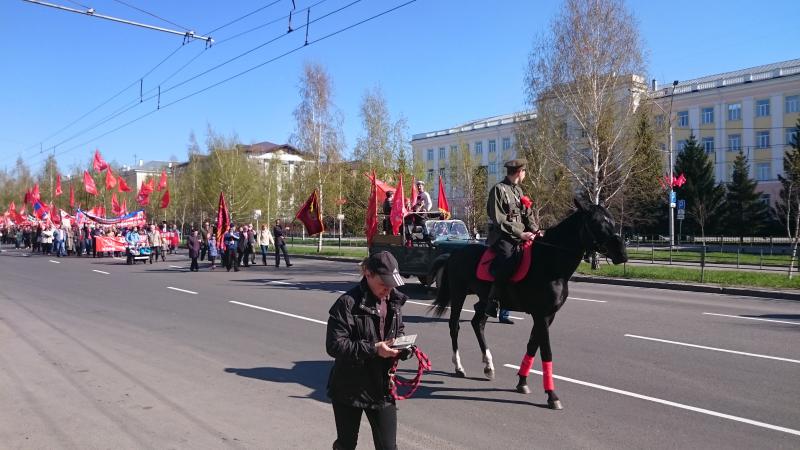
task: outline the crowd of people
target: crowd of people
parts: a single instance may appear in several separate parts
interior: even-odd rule
[[[142,226],[122,227],[85,223],[81,226],[67,222],[57,225],[50,222],[46,224],[0,227],[0,241],[17,249],[29,250],[33,253],[58,257],[126,257],[128,264],[134,264],[139,255],[151,264],[160,260],[166,262],[166,255],[176,254],[183,241],[181,232],[176,224],[169,224],[165,221],[160,224],[153,223]],[[265,223],[258,231],[252,224],[231,225],[223,236],[224,246],[217,242],[217,230],[206,221],[200,229],[191,229],[184,242],[191,262],[189,271],[200,271],[199,261],[208,261],[207,269],[216,270],[218,260],[228,270],[238,271],[243,267],[249,267],[256,264],[256,253],[260,252],[262,265],[267,266],[267,257],[270,246],[274,248],[275,266],[279,267],[282,252],[286,267],[291,267],[283,229],[279,219],[271,230]],[[120,243],[124,241],[124,250],[105,251],[106,247],[98,243],[98,238],[110,237]]]

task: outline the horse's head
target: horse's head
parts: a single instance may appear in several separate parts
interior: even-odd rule
[[[600,253],[610,258],[614,264],[618,264],[626,262],[628,258],[624,242],[620,236],[615,233],[615,223],[613,218],[605,207],[598,205],[592,205],[586,206],[576,199],[575,204],[578,209],[578,213],[582,215],[582,225],[579,236],[581,241],[589,251]]]

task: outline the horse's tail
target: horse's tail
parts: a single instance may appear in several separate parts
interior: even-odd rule
[[[447,257],[440,260],[437,266],[435,264],[433,273],[438,273],[439,270],[443,271],[440,279],[437,279],[437,295],[432,305],[432,314],[436,317],[441,317],[450,304],[451,302],[449,280],[448,270],[449,254]]]

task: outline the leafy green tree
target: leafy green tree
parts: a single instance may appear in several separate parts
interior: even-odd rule
[[[798,118],[792,138],[791,149],[785,152],[783,160],[783,174],[778,177],[781,184],[781,189],[776,206],[776,219],[784,225],[787,235],[792,241],[792,266],[797,253],[798,241],[800,237],[800,118]],[[794,267],[790,266],[789,276],[792,277]]]
[[[687,215],[690,220],[690,226],[696,227],[693,232],[699,232],[704,241],[707,230],[712,229],[716,222],[724,202],[725,190],[724,186],[715,182],[713,163],[706,154],[704,148],[699,146],[693,134],[691,135],[684,148],[680,151],[676,161],[675,174],[684,174],[686,181],[684,185],[675,189],[678,198],[685,199]]]
[[[740,150],[734,162],[731,180],[727,185],[727,189],[724,212],[725,224],[725,234],[733,234],[740,237],[740,242],[745,234],[752,235],[764,229],[768,222],[770,215],[769,206],[762,201],[760,194],[756,191],[758,183],[749,177],[750,165],[744,153]]]

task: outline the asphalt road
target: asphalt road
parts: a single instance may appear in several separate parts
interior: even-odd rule
[[[191,273],[183,256],[152,265],[125,266],[122,260],[31,257],[5,247],[0,261],[0,448],[329,448],[335,436],[332,412],[324,390],[331,361],[323,349],[327,310],[338,295],[359,280],[354,264],[296,258],[294,268],[256,267],[236,273],[223,271]],[[531,395],[514,393],[516,368],[522,358],[532,322],[527,316],[513,325],[488,324],[486,330],[498,372],[495,381],[484,380],[480,353],[468,322],[462,322],[461,354],[468,378],[454,378],[446,319],[429,318],[425,305],[432,297],[417,285],[403,287],[413,300],[404,307],[407,332],[419,333],[418,343],[431,356],[433,367],[414,398],[399,404],[399,444],[401,448],[721,448],[800,448],[800,302],[639,288],[573,283],[569,300],[551,328],[556,388],[565,410],[547,410],[539,374],[530,375]],[[368,424],[363,420],[360,448],[372,448]],[[409,361],[402,366],[409,371],[417,366]]]

